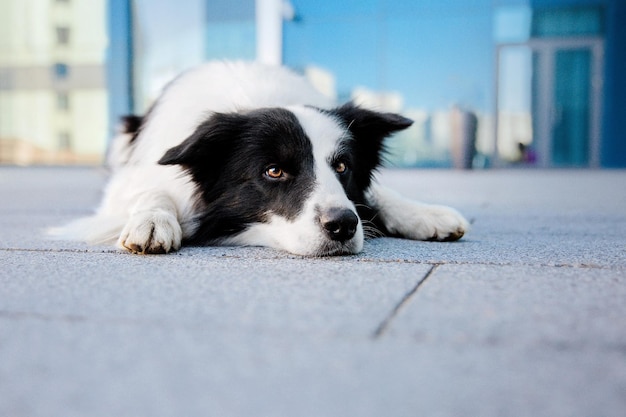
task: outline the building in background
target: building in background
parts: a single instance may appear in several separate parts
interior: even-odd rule
[[[0,5],[0,161],[20,164],[77,163],[96,163],[102,160],[108,134],[107,93],[105,66],[105,55],[107,39],[104,19],[106,7],[105,0],[1,0]]]
[[[610,166],[617,162],[612,151],[620,148],[621,136],[613,137],[609,127],[612,122],[604,116],[604,107],[613,107],[612,92],[607,90],[604,81],[615,78],[612,59],[619,55],[626,60],[623,50],[612,50],[611,40],[618,35],[616,25],[611,23],[610,5],[599,2],[581,2],[571,5],[556,7],[550,1],[534,1],[529,5],[508,7],[497,10],[495,27],[496,53],[495,97],[497,146],[499,155],[506,160],[522,159],[542,167],[561,166],[587,167]],[[603,118],[607,129],[603,129]]]
[[[393,162],[402,166],[450,166],[455,142],[467,140],[466,134],[457,135],[458,129],[452,129],[455,109],[473,113],[478,121],[475,140],[477,150],[476,165],[520,165],[542,167],[626,167],[626,141],[621,124],[626,114],[626,2],[619,0],[487,0],[396,1],[378,0],[336,2],[332,0],[292,0],[298,18],[284,23],[284,60],[288,65],[300,68],[313,63],[335,74],[339,98],[369,101],[354,94],[355,90],[375,92],[380,96],[402,93],[403,113],[414,116],[416,124],[390,141]],[[379,108],[393,110],[380,102]]]
[[[398,166],[452,166],[453,160],[465,160],[458,150],[476,148],[474,166],[585,167],[626,167],[626,141],[621,123],[626,114],[626,2],[619,0],[460,0],[419,1],[407,0],[187,0],[183,2],[172,0],[3,0],[0,4],[0,136],[3,146],[0,158],[24,162],[48,161],[72,154],[85,160],[94,152],[102,152],[117,118],[125,113],[144,113],[167,83],[180,72],[207,59],[256,59],[283,63],[306,75],[321,91],[340,102],[351,100],[381,110],[400,112],[416,120],[413,126],[390,139],[391,161]],[[109,37],[106,62],[107,90],[103,86],[105,31]],[[108,120],[105,105],[108,90]]]
[[[258,57],[280,57],[281,62],[308,76],[328,95],[340,101],[352,100],[381,110],[401,112],[415,119],[415,124],[389,141],[390,161],[399,166],[452,166],[452,150],[468,148],[460,142],[472,141],[477,149],[475,166],[596,167],[626,166],[626,142],[620,128],[621,118],[625,117],[626,84],[626,25],[626,3],[620,0],[449,0],[417,2],[408,0],[335,1],[331,0],[244,0],[237,2],[222,0],[193,0],[187,8],[194,9],[193,18],[184,18],[185,11],[168,10],[165,22],[184,21],[188,32],[195,25],[203,28],[202,47],[194,48],[202,53],[184,54],[188,59],[165,59],[168,49],[157,45],[177,44],[181,50],[191,43],[183,38],[184,30],[173,31],[162,28],[154,33],[151,50],[179,70],[192,61],[220,58],[250,59],[256,44]],[[169,0],[136,0],[138,29],[145,34],[153,27],[159,27],[156,3],[171,4]],[[478,126],[467,131],[455,127],[455,115],[460,111],[476,119]],[[280,27],[281,38],[264,36],[263,16]],[[154,85],[164,84],[157,71],[147,71],[142,78],[157,80]]]

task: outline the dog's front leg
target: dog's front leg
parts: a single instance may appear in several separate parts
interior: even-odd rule
[[[134,253],[145,254],[160,254],[179,249],[182,241],[182,230],[178,218],[175,204],[169,196],[161,192],[152,191],[140,195],[130,212],[128,221],[123,229],[118,241],[119,246]]]
[[[372,184],[366,195],[368,205],[377,213],[375,223],[381,224],[389,235],[418,240],[454,241],[461,238],[469,228],[469,224],[465,218],[455,210],[449,207],[419,203],[405,198],[394,192],[377,184]]]

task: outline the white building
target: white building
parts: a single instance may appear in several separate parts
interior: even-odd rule
[[[107,41],[105,15],[106,0],[1,0],[0,5],[0,162],[24,164],[33,163],[82,163],[97,162],[102,158],[108,137],[107,114],[107,98],[105,80],[105,54]]]

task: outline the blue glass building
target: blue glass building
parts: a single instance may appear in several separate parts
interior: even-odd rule
[[[458,109],[477,116],[476,145],[479,153],[475,163],[551,167],[626,167],[626,138],[619,123],[626,117],[626,5],[622,0],[444,0],[436,1],[384,0],[291,0],[292,11],[282,23],[282,63],[304,72],[320,74],[339,100],[358,100],[372,106],[403,112],[417,121],[413,128],[392,141],[393,161],[404,166],[450,165],[457,133],[451,118]],[[141,17],[171,0],[143,1],[111,0],[111,110],[114,115],[133,109],[141,111],[151,88],[137,88],[138,79],[160,79],[180,68],[208,59],[255,59],[257,29],[255,1],[197,0],[180,3],[159,18],[169,22],[186,21],[185,31],[151,30],[160,16],[152,14],[149,20]],[[120,27],[130,14],[134,17],[124,33]],[[185,51],[194,41],[201,45]],[[123,35],[134,42],[123,42]],[[128,97],[122,104],[119,97]]]

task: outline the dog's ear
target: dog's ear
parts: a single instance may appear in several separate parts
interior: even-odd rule
[[[395,113],[378,112],[359,107],[350,102],[328,112],[337,118],[351,134],[354,140],[353,147],[355,153],[361,180],[361,186],[365,188],[369,186],[372,173],[381,163],[385,149],[383,140],[395,132],[408,128],[413,124],[412,120]]]
[[[180,144],[168,150],[158,162],[160,165],[182,165],[185,169],[199,164],[207,165],[212,162],[222,160],[234,141],[233,138],[239,135],[245,122],[245,116],[235,113],[217,113],[212,115],[205,121],[198,126],[194,132]]]
[[[330,111],[341,120],[357,140],[381,141],[393,133],[407,128],[413,124],[412,120],[398,114],[377,112],[360,107],[351,102]]]
[[[235,113],[217,113],[210,116],[207,120],[200,124],[192,134],[181,143],[165,152],[158,163],[162,165],[179,165],[190,173],[196,182],[204,184],[208,186],[216,181],[225,162],[231,154],[237,142],[237,138],[246,124],[247,118],[243,115]]]
[[[398,114],[372,111],[355,105],[350,102],[329,112],[339,119],[350,132],[355,140],[358,147],[369,155],[362,155],[365,159],[372,159],[370,162],[370,169],[374,169],[379,165],[381,155],[384,151],[384,139],[395,132],[406,129],[413,124],[412,120]]]
[[[382,113],[360,107],[350,101],[342,106],[330,111],[334,115],[344,122],[353,135],[361,137],[364,136],[381,140],[395,132],[405,129],[413,124],[413,120],[407,118],[395,113]]]

